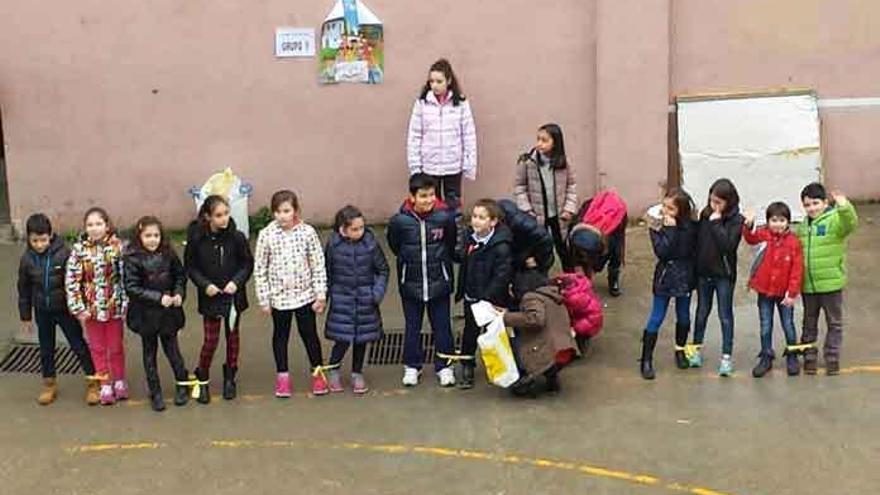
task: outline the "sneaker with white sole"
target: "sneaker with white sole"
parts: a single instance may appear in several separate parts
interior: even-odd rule
[[[407,387],[413,387],[418,385],[421,373],[420,369],[409,367],[405,367],[404,371],[404,375],[402,379],[402,384]]]
[[[439,381],[439,385],[442,387],[450,387],[455,386],[456,383],[454,370],[452,366],[441,369],[437,374]]]
[[[732,376],[734,369],[733,365],[733,361],[731,355],[724,354],[721,359],[719,367],[719,376],[724,377],[728,377]]]

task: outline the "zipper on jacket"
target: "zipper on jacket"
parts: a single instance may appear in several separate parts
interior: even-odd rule
[[[46,305],[46,310],[50,309],[50,301],[49,278],[49,273],[51,262],[51,256],[47,253],[46,257],[44,275],[44,294]]]
[[[806,262],[807,270],[809,276],[810,282],[810,290],[814,291],[816,290],[813,273],[811,260],[812,254],[812,248],[813,228],[812,221],[808,226],[808,245]]]
[[[441,156],[440,161],[441,163],[445,163],[445,154],[443,146],[443,104],[440,104],[439,113],[439,118],[440,122],[439,124],[440,144],[439,144]],[[443,171],[442,167],[438,172]]]
[[[429,298],[428,289],[429,286],[428,281],[427,254],[426,225],[425,220],[419,219],[420,225],[421,256],[422,268],[422,272],[423,298],[424,302],[428,302]]]

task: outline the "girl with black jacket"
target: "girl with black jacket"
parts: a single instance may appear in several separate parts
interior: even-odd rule
[[[130,329],[142,337],[143,360],[152,409],[156,411],[165,410],[156,361],[159,340],[172,368],[177,382],[174,402],[178,407],[186,404],[188,397],[188,374],[179,348],[177,333],[185,324],[185,315],[182,307],[186,294],[186,273],[180,260],[170,245],[159,220],[151,216],[141,217],[136,224],[134,240],[125,253],[124,285],[130,301],[127,316],[127,323]]]

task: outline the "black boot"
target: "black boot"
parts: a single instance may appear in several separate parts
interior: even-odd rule
[[[678,350],[686,345],[690,327],[687,325],[676,324],[676,330],[675,341],[676,343],[675,360],[677,368],[681,369],[685,369],[689,368],[689,363],[684,350]]]
[[[657,339],[657,334],[644,331],[642,341],[642,350],[640,366],[641,376],[647,380],[653,380],[655,377],[655,372],[653,366],[653,353]]]
[[[161,390],[157,390],[155,391],[150,391],[150,403],[153,410],[157,412],[164,411],[166,407],[163,396]]]
[[[475,373],[475,364],[472,362],[461,362],[461,375],[460,380],[458,383],[458,388],[465,389],[469,389],[474,387]]]
[[[235,379],[237,369],[224,364],[223,369],[224,380],[223,387],[223,398],[226,400],[231,400],[236,398],[237,390]]]
[[[159,412],[165,410],[165,404],[161,389],[160,380],[158,374],[158,370],[156,365],[155,358],[151,359],[145,359],[145,372],[151,408],[155,411]]]
[[[176,381],[174,401],[175,406],[181,406],[186,405],[189,399],[190,391],[189,386],[184,383],[188,381],[188,373],[184,372],[182,378],[178,377]]]
[[[561,390],[561,388],[558,377],[558,370],[555,364],[552,368],[544,373],[545,381],[545,392],[550,393],[559,393]]]
[[[195,376],[199,382],[198,386],[198,396],[197,401],[201,404],[207,404],[211,401],[208,372],[197,368],[195,371]]]
[[[752,373],[753,377],[758,378],[762,377],[768,373],[772,368],[772,363],[774,359],[774,354],[770,351],[764,351],[759,356],[759,360],[755,367],[753,368]]]
[[[575,339],[578,351],[578,358],[584,358],[589,351],[590,345],[590,337],[582,335],[576,335]]]
[[[620,282],[620,268],[609,268],[608,275],[608,280],[609,294],[613,297],[619,297],[622,293]]]
[[[515,397],[536,399],[538,395],[537,390],[537,386],[535,380],[531,378],[522,378],[509,387],[511,392]]]

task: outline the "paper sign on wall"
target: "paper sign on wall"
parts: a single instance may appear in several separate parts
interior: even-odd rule
[[[316,55],[315,36],[315,30],[312,28],[300,28],[280,27],[276,28],[275,47],[275,56],[280,58],[299,57],[312,57]]]
[[[383,26],[381,20],[360,0],[337,0],[333,8],[323,22],[321,36],[321,45],[319,61],[319,81],[323,84],[330,84],[342,82],[351,82],[373,84],[381,83],[384,78],[384,55]]]

